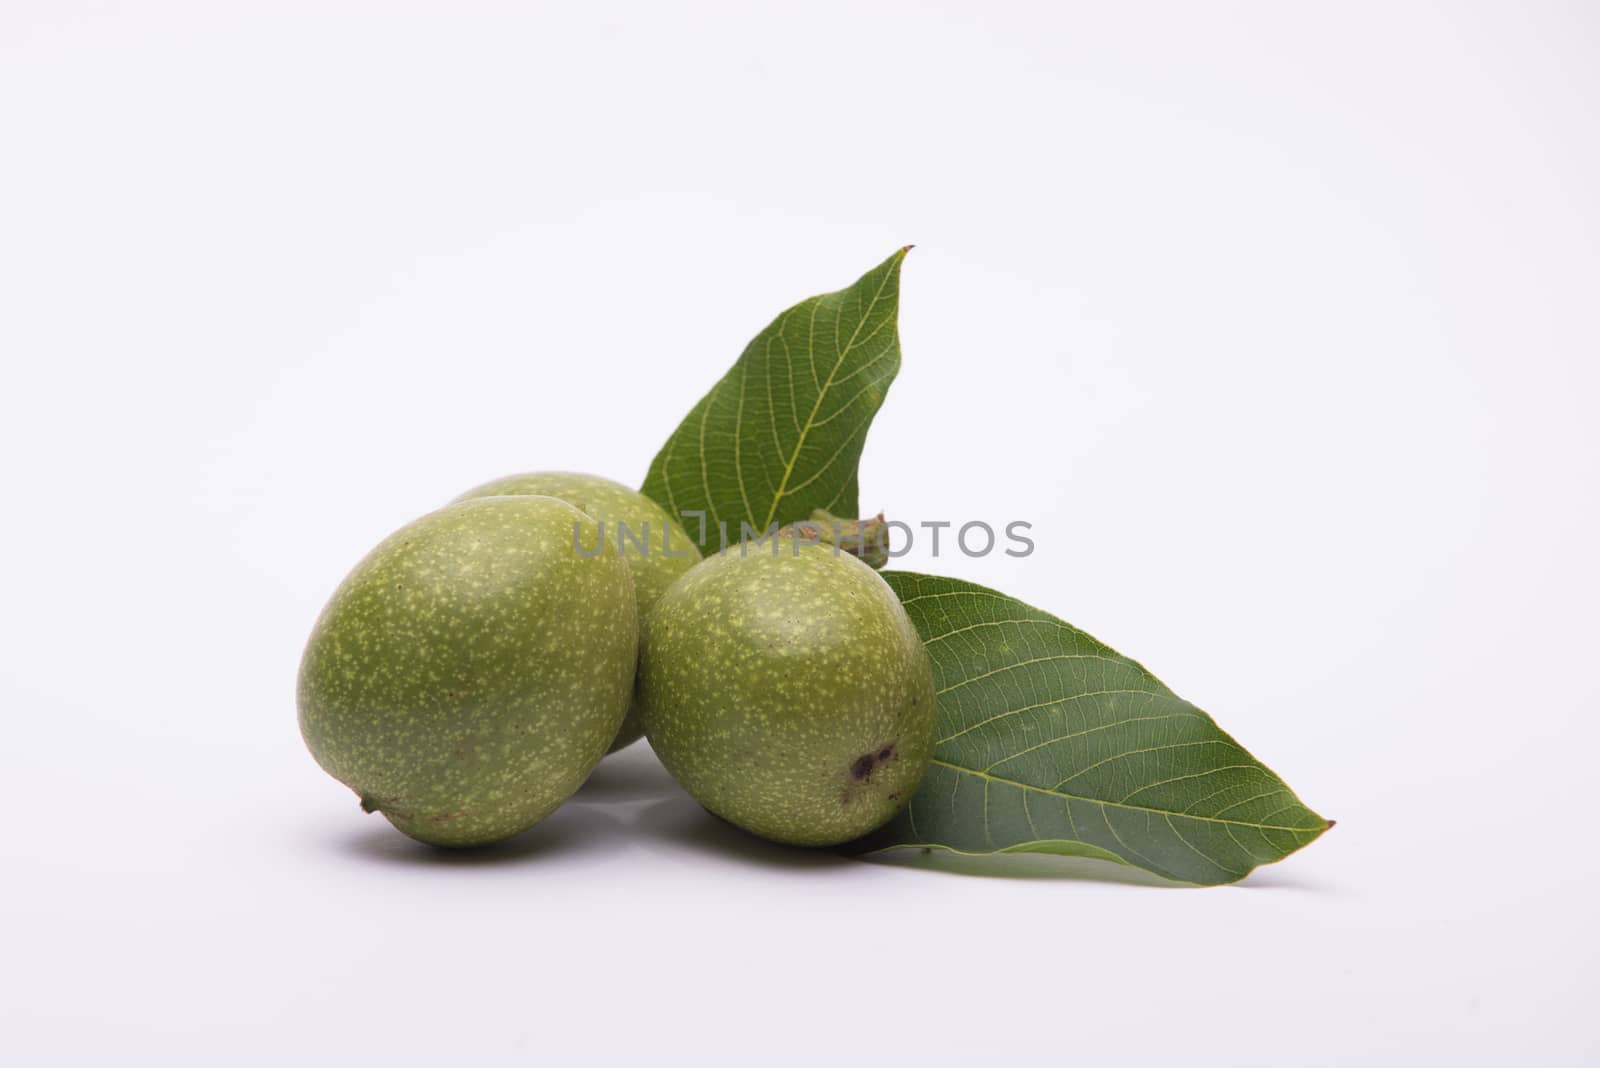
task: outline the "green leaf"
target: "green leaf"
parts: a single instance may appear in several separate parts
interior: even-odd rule
[[[902,572],[883,572],[918,628],[932,659],[938,696],[938,733],[932,767],[909,805],[891,823],[857,845],[863,851],[926,846],[962,853],[1036,852],[1095,857],[1130,864],[1173,880],[1205,885],[1232,882],[1307,845],[1332,825],[1300,802],[1282,780],[1248,753],[1204,712],[1177,696],[1137,663],[1070,625],[1004,594],[960,580]]]
[[[867,431],[901,362],[897,326],[900,266],[908,249],[901,249],[850,287],[801,302],[785,312],[751,341],[737,362],[687,416],[654,459],[641,490],[675,515],[704,511],[709,533],[725,522],[729,540],[738,540],[741,522],[758,531],[808,518],[818,508],[849,518],[858,515],[857,466]]]

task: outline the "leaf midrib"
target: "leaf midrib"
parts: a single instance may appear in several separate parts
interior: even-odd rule
[[[960,774],[972,775],[990,782],[1042,793],[1067,800],[1076,800],[1101,806],[1160,815],[1169,818],[1173,817],[1221,824],[1225,826],[1290,832],[1297,834],[1314,834],[1327,828],[1317,829],[1258,823],[1241,820],[1232,820],[1179,812],[1088,797],[1056,789],[1046,788],[992,774],[935,758],[929,763],[944,767]]]
[[[886,272],[878,288],[860,317],[851,337],[840,352],[827,378],[820,388],[811,410],[786,463],[785,470],[770,505],[768,514],[760,527],[764,531],[773,521],[780,503],[785,495],[787,485],[807,436],[813,426],[822,401],[832,387],[837,371],[852,350],[863,327],[870,317],[893,272]],[[808,344],[808,352],[814,354],[815,331],[813,327]],[[817,298],[818,306],[826,298]]]

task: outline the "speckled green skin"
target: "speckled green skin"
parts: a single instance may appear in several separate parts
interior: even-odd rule
[[[490,497],[454,504],[419,519],[385,540],[342,582],[315,626],[303,658],[299,680],[299,714],[303,738],[322,768],[360,794],[364,809],[381,811],[399,830],[421,841],[448,846],[482,845],[518,833],[552,812],[581,785],[614,737],[630,702],[637,652],[637,615],[628,565],[610,553],[586,559],[573,549],[574,523],[582,524],[590,546],[597,536],[593,521],[569,504],[549,497]]]
[[[793,540],[784,538],[774,558],[769,544],[711,557],[684,576],[658,601],[644,628],[639,687],[648,738],[674,778],[711,812],[762,837],[785,843],[818,846],[847,842],[883,824],[909,801],[930,760],[934,728],[934,685],[928,657],[906,613],[886,583],[868,566],[825,545],[803,544],[796,557]]]
[[[661,595],[703,556],[682,526],[671,515],[648,497],[622,484],[598,476],[567,472],[543,472],[506,476],[470,490],[456,500],[501,495],[543,494],[570,502],[606,526],[607,544],[614,552],[619,544],[619,522],[627,526],[631,538],[621,543],[621,553],[632,569],[639,617],[642,621]],[[610,750],[615,751],[636,741],[644,733],[637,705],[631,707]],[[669,531],[666,546],[674,556],[663,552],[663,531]],[[646,541],[646,551],[639,550],[637,541]]]

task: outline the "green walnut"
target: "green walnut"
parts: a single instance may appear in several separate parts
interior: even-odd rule
[[[882,825],[910,800],[931,759],[935,717],[934,684],[928,655],[894,593],[871,567],[828,546],[787,535],[711,557],[691,570],[661,597],[644,626],[639,685],[647,736],[660,759],[684,788],[709,811],[761,837],[784,843],[815,846],[845,843]]]
[[[518,833],[545,817],[576,791],[613,740],[629,706],[637,658],[637,612],[630,568],[614,554],[584,555],[576,546],[598,544],[596,522],[570,504],[546,496],[490,497],[453,504],[407,525],[378,546],[340,585],[316,624],[303,657],[297,690],[302,735],[320,766],[359,794],[363,809],[382,812],[402,833],[443,847],[485,844]]]
[[[456,500],[494,496],[535,494],[555,497],[571,503],[605,526],[607,550],[624,556],[632,570],[639,618],[644,620],[649,610],[673,582],[703,558],[701,553],[680,524],[654,501],[619,483],[593,475],[565,472],[542,472],[508,476],[472,489]],[[637,707],[631,708],[611,748],[612,752],[634,742],[644,733]]]

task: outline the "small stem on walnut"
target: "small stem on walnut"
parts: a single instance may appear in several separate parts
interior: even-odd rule
[[[779,531],[780,536],[787,535],[833,546],[836,551],[852,555],[875,569],[881,569],[888,561],[888,528],[882,513],[868,519],[841,519],[822,509],[817,509],[810,518],[790,525]]]

